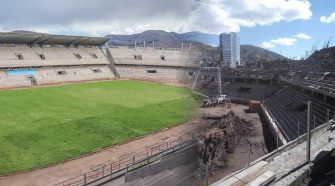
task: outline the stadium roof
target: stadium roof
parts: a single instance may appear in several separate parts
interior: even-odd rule
[[[58,35],[54,35],[39,33],[1,33],[0,31],[0,44],[18,44],[39,45],[68,45],[66,46],[75,45],[79,46],[77,45],[88,46],[86,45],[95,46],[99,46],[106,43],[109,39],[110,38],[102,37],[98,37],[76,36]]]

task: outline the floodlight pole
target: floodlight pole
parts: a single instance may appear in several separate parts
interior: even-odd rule
[[[218,78],[217,76],[218,80],[218,91],[219,95],[222,95],[222,89],[221,74],[221,69],[219,65],[218,70],[218,76],[217,74]]]

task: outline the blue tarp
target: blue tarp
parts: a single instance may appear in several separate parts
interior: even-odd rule
[[[9,70],[5,72],[9,75],[33,75],[38,72],[37,71],[36,69],[26,69],[24,70]]]

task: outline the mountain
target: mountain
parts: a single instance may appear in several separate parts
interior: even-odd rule
[[[169,48],[169,47],[173,48],[177,48],[181,47],[183,42],[185,42],[185,48],[186,46],[187,41],[189,46],[190,41],[189,40],[185,40],[181,35],[173,32],[167,32],[159,30],[149,30],[138,34],[126,35],[106,35],[108,36],[105,36],[110,38],[109,44],[111,45],[120,46],[134,46],[136,41],[136,46],[144,46],[144,40],[147,47],[148,46],[152,46],[154,42],[155,47],[162,47]]]
[[[189,32],[181,34],[182,38],[186,40],[198,42],[206,44],[212,46],[219,46],[220,41],[219,40],[219,35],[214,34],[210,34],[199,32]]]
[[[147,46],[152,46],[154,41],[156,47],[174,48],[178,48],[182,46],[182,42],[184,47],[189,47],[192,42],[192,48],[196,48],[205,53],[206,58],[211,58],[208,60],[218,60],[219,56],[219,47],[217,47],[219,44],[219,36],[214,34],[209,34],[198,32],[189,32],[180,34],[173,32],[167,32],[160,30],[149,30],[141,33],[130,35],[107,35],[110,39],[109,44],[116,46],[134,46],[136,40],[137,46],[143,46],[145,41]],[[265,61],[282,60],[287,58],[281,55],[259,47],[251,45],[241,45],[241,62],[252,62]]]
[[[287,60],[288,58],[274,52],[264,49],[263,48],[251,45],[241,45],[240,51],[241,57],[241,61],[246,63],[250,62],[267,61],[283,60]]]

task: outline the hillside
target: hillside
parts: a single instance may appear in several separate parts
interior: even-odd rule
[[[282,60],[287,59],[287,58],[281,55],[271,51],[264,49],[263,48],[251,45],[241,45],[241,61],[244,62],[248,62],[267,61]]]
[[[190,40],[187,40],[183,38],[181,34],[179,34],[172,32],[168,32],[157,30],[149,30],[138,34],[126,35],[106,35],[108,36],[105,36],[110,38],[109,44],[111,45],[122,46],[134,46],[136,40],[137,46],[142,46],[144,45],[144,41],[146,42],[146,46],[152,46],[154,41],[156,47],[177,48],[181,47],[183,41],[184,43],[184,47],[189,46]],[[191,42],[194,43],[194,41]]]

